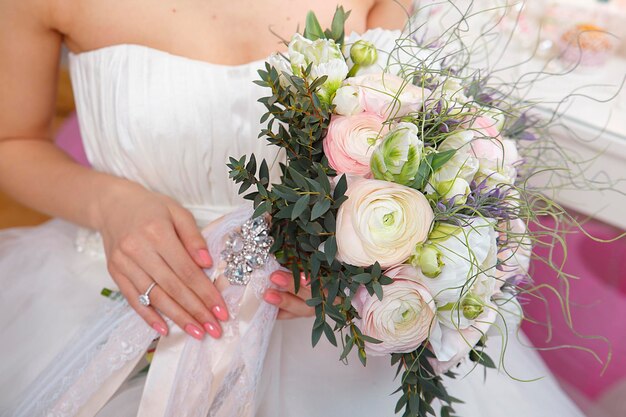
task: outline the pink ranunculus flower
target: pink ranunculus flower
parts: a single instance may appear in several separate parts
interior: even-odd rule
[[[364,112],[350,116],[332,115],[327,134],[323,142],[324,151],[331,167],[340,173],[344,173],[361,176],[369,176],[370,172],[370,163],[371,155],[377,144],[389,130],[388,126],[384,124],[385,120],[382,116],[369,112]]]
[[[359,89],[358,95],[365,110],[376,113],[386,118],[393,117],[400,117],[412,112],[420,110],[426,97],[430,95],[430,90],[413,85],[409,81],[395,75],[388,73],[374,73],[350,78],[345,81],[343,85],[349,85]]]
[[[469,353],[483,336],[488,332],[491,327],[496,321],[498,314],[496,305],[490,305],[476,320],[474,325],[464,329],[455,329],[441,326],[441,338],[430,338],[430,344],[436,357],[428,360],[433,368],[436,375],[440,375],[445,373],[467,358]]]
[[[371,296],[365,287],[361,286],[353,298],[352,303],[361,318],[357,323],[361,331],[366,335],[382,341],[380,344],[369,343],[365,344],[366,351],[369,355],[376,356],[393,353],[404,353],[414,351],[430,336],[431,332],[440,332],[436,317],[436,308],[435,303],[431,295],[425,287],[419,283],[417,271],[411,265],[400,265],[386,271],[386,275],[395,281],[391,284],[383,286],[383,300],[379,300],[376,295]]]
[[[385,181],[360,178],[349,178],[347,194],[348,199],[340,206],[336,220],[337,260],[356,266],[369,266],[378,261],[384,269],[400,264],[408,259],[417,244],[425,241],[434,218],[434,214],[428,201],[422,193],[408,187]]]

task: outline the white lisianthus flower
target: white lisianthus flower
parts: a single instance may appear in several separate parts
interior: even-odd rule
[[[289,81],[284,74],[292,75],[292,69],[290,64],[288,60],[283,56],[277,53],[273,53],[268,59],[268,63],[278,71],[279,75],[279,82],[283,88],[287,88],[291,85]]]
[[[338,45],[332,40],[322,39],[310,40],[299,34],[295,34],[290,43],[288,49],[289,56],[293,73],[299,76],[303,76],[303,72],[309,65],[313,65],[309,77],[311,81],[322,76],[327,76],[328,78],[318,92],[321,98],[330,103],[336,91],[345,79],[348,73],[348,66]]]
[[[464,130],[455,133],[449,136],[440,144],[438,149],[441,151],[456,150],[454,156],[448,161],[432,175],[426,188],[427,194],[438,193],[444,200],[449,200],[454,197],[455,204],[464,204],[470,192],[470,184],[474,178],[479,168],[479,160],[472,155],[470,144],[475,135],[472,131]]]
[[[336,92],[333,102],[335,106],[335,112],[340,115],[347,116],[355,115],[364,111],[364,107],[361,102],[358,89],[352,86],[347,85],[339,88]]]
[[[458,226],[447,224],[437,223],[429,236],[428,243],[434,246],[441,252],[443,265],[438,276],[434,278],[423,277],[423,281],[437,302],[438,307],[443,307],[451,303],[456,305],[468,294],[477,283],[481,283],[482,275],[486,275],[495,282],[496,249],[497,251],[496,234],[492,222],[482,218],[474,218],[466,226]],[[419,261],[413,256],[410,261],[419,269]],[[486,300],[494,293],[486,295],[480,292],[480,297]]]
[[[404,262],[409,258],[417,244],[426,240],[434,215],[429,203],[423,194],[413,189],[397,184],[384,181],[360,178],[350,178],[348,183],[347,200],[340,206],[336,220],[337,260],[356,266],[369,266],[378,261],[384,269]]]
[[[393,182],[404,185],[409,185],[414,182],[422,157],[424,144],[418,135],[418,129],[416,125],[412,123],[400,122],[392,131],[388,133],[378,145],[374,151],[371,158],[371,168],[374,178]]]
[[[381,301],[375,296],[370,295],[364,286],[360,287],[353,298],[352,303],[362,319],[357,320],[357,325],[365,335],[372,337],[383,342],[379,344],[366,343],[365,347],[368,354],[374,356],[378,356],[386,354],[410,352],[418,348],[427,338],[432,337],[438,340],[441,331],[435,318],[436,310],[434,301],[428,291],[419,281],[417,272],[411,265],[401,265],[385,271],[385,275],[393,279],[394,283],[383,286],[383,297]]]

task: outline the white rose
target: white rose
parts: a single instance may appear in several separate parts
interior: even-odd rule
[[[364,111],[364,108],[361,102],[361,98],[359,96],[359,90],[352,86],[346,85],[338,89],[332,103],[335,105],[335,112],[340,115],[347,116],[355,115]]]

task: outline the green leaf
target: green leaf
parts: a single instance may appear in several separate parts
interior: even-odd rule
[[[377,297],[381,302],[383,298],[383,289],[380,283],[378,282],[373,282],[372,287]]]
[[[336,238],[335,236],[331,236],[325,241],[324,248],[324,252],[326,256],[327,263],[331,265],[332,265],[333,262],[336,256],[337,250],[337,245]]]
[[[315,347],[321,338],[321,336],[324,332],[324,330],[325,326],[321,325],[323,326],[314,327],[312,331],[312,346]]]
[[[372,275],[369,273],[363,273],[352,276],[352,280],[361,284],[368,284],[372,279]]]
[[[440,168],[446,163],[455,155],[456,151],[455,149],[439,152],[430,155],[434,155],[431,162],[431,168],[433,172],[438,170]]]
[[[327,323],[326,322],[323,328],[324,328],[324,332],[327,338],[330,342],[332,344],[337,347],[337,342],[336,337],[333,331],[331,326]]]
[[[348,187],[347,182],[347,178],[345,174],[343,174],[340,178],[336,185],[333,194],[333,198],[337,199],[345,195],[346,192]]]
[[[496,368],[494,361],[490,358],[488,354],[483,351],[481,351],[471,350],[469,356],[472,361],[480,364],[488,368]]]
[[[331,205],[331,201],[326,199],[324,199],[315,203],[311,211],[311,219],[312,221],[317,219],[323,215],[329,210]]]
[[[305,28],[303,36],[309,40],[326,39],[324,32],[314,12],[313,11],[309,11],[306,17],[306,21]]]
[[[255,208],[253,215],[253,219],[260,216],[271,211],[271,204],[269,201],[265,201]]]
[[[345,344],[344,348],[340,357],[340,361],[342,361],[347,358],[347,357],[351,351],[354,345],[354,340],[352,337],[348,337]]]
[[[298,200],[295,204],[291,215],[291,219],[292,221],[299,217],[305,210],[308,206],[310,199],[310,194],[306,194],[301,197]]]

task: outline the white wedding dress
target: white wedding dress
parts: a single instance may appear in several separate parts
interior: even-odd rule
[[[265,108],[256,100],[268,92],[253,83],[263,60],[236,66],[218,65],[191,59],[139,45],[117,45],[70,56],[70,67],[83,140],[89,160],[95,169],[138,182],[150,189],[173,197],[190,210],[201,227],[243,203],[228,176],[227,157],[254,153],[271,161],[276,161],[275,149],[257,137],[260,130],[259,119]],[[72,339],[87,329],[102,305],[112,301],[100,295],[102,287],[114,288],[97,236],[63,220],[53,220],[39,227],[7,230],[0,232],[0,415],[15,406],[21,396]],[[257,395],[256,415],[265,417],[392,416],[397,397],[391,394],[398,385],[387,357],[369,359],[367,369],[353,358],[347,366],[338,361],[340,351],[323,340],[314,350],[310,343],[311,319],[278,322],[273,331]],[[517,382],[504,372],[477,370],[464,378],[470,364],[460,367],[461,378],[447,382],[452,395],[466,402],[456,407],[459,415],[465,417],[574,417],[583,415],[560,389],[535,351],[525,347],[526,338],[511,335],[504,360],[510,376],[520,379],[544,378],[534,382]],[[136,415],[145,377],[140,374],[128,380],[98,415],[123,417]],[[491,338],[490,348],[493,359],[499,358],[498,338]]]

